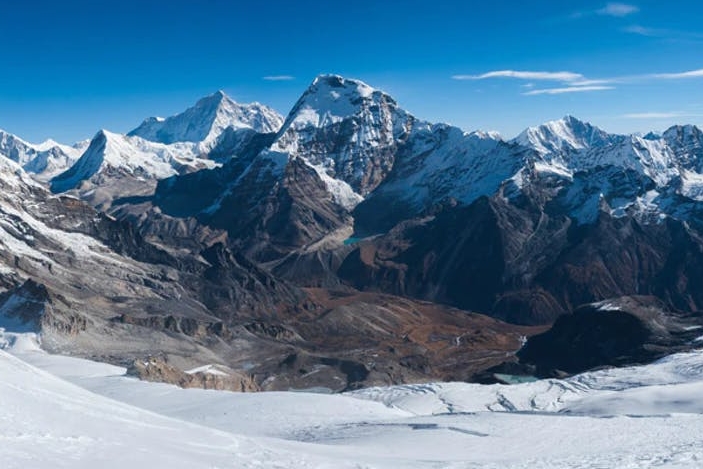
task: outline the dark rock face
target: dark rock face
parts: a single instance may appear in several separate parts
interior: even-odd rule
[[[226,175],[221,171],[201,172],[164,181],[157,190],[154,202],[159,209],[173,216],[193,216],[201,223],[213,228],[226,231],[231,245],[255,260],[264,261],[280,258],[291,251],[321,238],[340,227],[351,225],[351,219],[344,209],[335,203],[315,170],[299,159],[293,159],[286,164],[280,177],[275,162],[265,157],[260,157],[249,161],[238,157],[229,164]],[[179,199],[190,193],[198,194],[193,198],[189,197],[187,203],[181,203]],[[150,233],[157,235],[163,233],[157,229],[151,228]],[[199,187],[206,187],[205,191],[199,191]]]
[[[306,389],[319,390],[327,390],[331,392],[339,392],[357,389],[363,386],[370,373],[364,364],[354,361],[335,358],[315,356],[307,353],[290,353],[279,364],[275,375],[279,377],[277,381],[285,381],[286,385],[290,389],[302,390]]]
[[[214,159],[228,158],[221,168],[211,169],[175,176],[159,181],[154,194],[154,204],[166,214],[177,217],[194,216],[217,203],[218,198],[234,180],[238,179],[247,169],[261,151],[271,145],[276,134],[248,134],[248,138],[243,141],[236,138],[230,145],[227,131],[217,146],[212,150]]]
[[[497,316],[512,316],[517,322],[531,324],[548,323],[564,312],[565,308],[544,292],[532,291],[536,275],[554,260],[561,246],[567,245],[568,219],[553,219],[543,213],[534,214],[511,205],[498,198],[482,198],[467,207],[450,207],[431,217],[401,224],[385,235],[361,245],[349,255],[339,270],[339,274],[358,288],[377,288],[399,294],[456,305],[461,308],[491,313]],[[518,318],[515,310],[523,312]],[[545,250],[548,245],[553,249]]]
[[[287,342],[291,342],[302,341],[302,338],[294,331],[282,325],[269,323],[261,321],[255,321],[244,325],[244,328],[250,333],[264,337]]]
[[[683,314],[667,310],[663,303],[652,297],[625,297],[595,304],[585,305],[575,310],[573,314],[560,317],[548,331],[530,338],[524,348],[518,353],[521,363],[535,366],[538,376],[555,376],[563,372],[571,374],[602,366],[619,366],[636,363],[647,363],[670,353],[686,350],[692,347],[692,340],[701,333],[695,328],[703,323],[703,316]]]
[[[349,253],[355,248],[351,245],[347,245],[328,250],[320,249],[305,251],[297,251],[290,254],[279,261],[270,264],[270,271],[278,277],[303,287],[320,288],[327,288],[344,291],[348,288],[336,273]]]
[[[268,253],[265,247],[257,257],[263,260],[273,257],[280,257],[281,253],[303,246],[350,222],[348,217],[340,207],[333,203],[324,185],[312,168],[304,164],[302,160],[294,159],[286,166],[283,180],[274,187],[274,193],[267,194],[264,205],[253,205],[253,200],[243,201],[235,195],[227,200],[224,205],[230,210],[237,212],[243,202],[256,208],[242,223],[227,228],[236,238],[245,240],[262,236],[269,241],[274,251],[282,251]],[[213,220],[214,226],[232,222],[231,217],[225,215],[227,209],[223,209]],[[258,246],[248,251],[256,253]]]
[[[333,75],[317,77],[296,103],[287,118],[272,149],[289,153],[292,157],[304,157],[310,164],[324,167],[328,175],[345,182],[356,192],[363,195],[369,194],[383,181],[394,166],[399,144],[405,140],[415,120],[411,115],[399,108],[395,100],[385,93],[375,90],[360,82]],[[310,112],[321,116],[317,121],[308,117]],[[341,107],[346,109],[341,116],[337,110]],[[326,114],[331,114],[334,118],[327,118]]]
[[[201,215],[207,224],[227,231],[232,243],[252,258],[263,261],[276,259],[295,249],[322,238],[328,233],[352,222],[344,210],[333,202],[323,183],[313,169],[306,165],[302,160],[294,159],[286,165],[282,180],[273,182],[270,173],[270,163],[265,160],[254,162],[235,189],[219,202],[219,208],[211,215]],[[241,214],[232,218],[232,213]]]
[[[166,331],[174,333],[181,333],[191,337],[201,339],[214,336],[226,340],[233,339],[233,332],[221,321],[216,321],[212,322],[188,317],[177,317],[172,315],[164,316],[159,316],[154,314],[146,316],[135,316],[124,313],[119,316],[111,319],[115,323],[136,325],[141,327],[145,327],[160,331]]]
[[[280,280],[239,254],[228,249],[221,244],[217,244],[202,252],[203,257],[210,265],[191,277],[199,297],[208,309],[228,321],[232,321],[236,318],[257,317],[274,317],[278,314],[297,307],[305,302],[305,294],[284,281]]]
[[[47,334],[57,334],[73,338],[87,329],[88,319],[80,313],[63,310],[67,305],[66,300],[49,292],[45,285],[30,279],[20,285],[0,294],[0,305],[6,318],[13,319],[21,324],[22,329],[45,332]]]
[[[0,294],[0,307],[5,312],[5,317],[15,320],[30,329],[38,329],[44,320],[44,316],[51,307],[51,298],[45,286],[30,279],[18,286],[10,289]]]
[[[346,258],[338,274],[357,288],[378,290],[456,305],[461,308],[481,311],[512,322],[526,324],[547,324],[582,304],[625,295],[655,295],[673,308],[690,312],[699,311],[703,284],[700,268],[703,263],[701,239],[697,233],[681,222],[669,218],[658,224],[645,225],[631,217],[615,218],[602,211],[594,224],[575,226],[569,219],[553,214],[531,202],[520,207],[498,196],[478,200],[468,207],[451,207],[431,217],[401,224],[385,235],[363,243]]]
[[[695,311],[701,308],[700,286],[698,274],[701,258],[701,245],[697,234],[680,222],[669,219],[660,224],[644,226],[631,218],[613,218],[603,214],[595,225],[581,227],[573,232],[571,246],[563,252],[551,272],[542,274],[538,280],[562,302],[572,306],[624,295],[643,294],[655,295],[667,302],[669,306],[686,311]]]

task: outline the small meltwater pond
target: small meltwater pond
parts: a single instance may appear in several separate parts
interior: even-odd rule
[[[505,384],[519,384],[526,383],[535,382],[539,380],[539,378],[533,376],[517,375],[513,375],[496,373],[494,376],[497,380]]]

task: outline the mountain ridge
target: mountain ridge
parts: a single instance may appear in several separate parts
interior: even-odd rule
[[[122,338],[128,330],[137,334],[126,352],[107,340],[118,361],[138,359],[139,342],[153,335],[166,343],[164,369],[219,363],[251,380],[252,388],[279,389],[321,386],[336,390],[434,377],[468,379],[504,361],[516,361],[522,335],[533,335],[587,303],[638,297],[661,315],[682,317],[661,327],[696,327],[703,305],[700,254],[703,250],[703,140],[698,126],[674,126],[657,136],[613,135],[571,116],[532,127],[510,141],[495,134],[424,121],[404,110],[391,96],[362,82],[337,75],[322,75],[314,79],[285,118],[267,115],[262,105],[238,105],[221,91],[205,97],[183,112],[167,118],[150,118],[126,135],[100,130],[75,164],[51,181],[53,196],[8,158],[3,161],[8,176],[2,184],[17,195],[10,206],[0,200],[1,280],[7,290],[19,292],[23,281],[35,277],[58,314],[56,344],[87,344],[101,330]],[[75,319],[60,298],[85,303]],[[100,254],[125,265],[124,273],[107,259],[100,265]],[[662,347],[687,347],[673,338]],[[38,224],[36,206],[47,209]],[[20,210],[22,197],[32,209]],[[94,269],[90,279],[80,268]],[[246,106],[254,106],[246,123]],[[190,359],[184,349],[198,350]]]
[[[15,135],[0,129],[0,155],[18,163],[26,171],[33,174],[35,178],[43,182],[47,181],[73,164],[80,156],[84,148],[84,142],[79,142],[72,146],[64,145],[50,139],[38,144],[32,144]]]
[[[202,147],[212,146],[217,138],[226,128],[231,127],[238,129],[251,129],[261,133],[267,133],[276,132],[282,124],[282,117],[273,109],[259,103],[239,104],[226,95],[227,94],[220,90],[198,100],[195,105],[178,114],[165,118],[152,117],[145,120],[138,127],[127,133],[128,136],[138,136],[158,143],[169,144],[180,142],[200,143]]]

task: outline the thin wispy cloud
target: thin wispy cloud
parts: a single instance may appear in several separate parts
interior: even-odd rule
[[[620,117],[626,119],[666,119],[682,117],[688,117],[684,113],[678,112],[643,112],[639,113],[629,113],[621,115]]]
[[[639,7],[635,5],[623,3],[611,2],[600,8],[593,10],[582,10],[573,12],[563,19],[574,20],[598,16],[606,16],[620,18],[634,14],[640,11]]]
[[[270,81],[288,81],[295,80],[295,77],[290,75],[268,75],[270,76],[266,76],[262,77],[263,80]]]
[[[703,78],[703,69],[697,69],[683,72],[673,73],[662,73],[647,75],[644,76],[647,78],[657,79],[672,80],[685,79],[694,78]]]
[[[624,28],[621,30],[627,33],[646,37],[663,39],[677,41],[690,41],[699,42],[703,41],[703,32],[698,32],[686,31],[671,29],[653,28],[635,24]]]
[[[618,82],[618,78],[607,78],[603,79],[586,79],[575,81],[569,83],[570,86],[592,86],[603,85],[614,84]]]
[[[575,93],[599,91],[611,90],[615,88],[611,86],[569,86],[565,87],[542,89],[537,89],[521,93],[526,96],[543,95],[545,94],[550,95],[557,95],[571,93]]]
[[[657,29],[645,27],[640,25],[631,25],[622,29],[623,31],[629,33],[643,36],[652,37],[661,37],[665,31]]]
[[[642,112],[628,113],[617,116],[621,119],[632,120],[664,120],[698,118],[703,117],[703,114],[680,111],[662,112],[651,111],[647,112]]]
[[[581,73],[566,71],[555,72],[503,70],[491,71],[476,75],[455,75],[450,78],[457,80],[467,80],[510,79],[523,80],[529,82],[519,86],[525,89],[530,89],[523,95],[556,94],[606,90],[613,89],[616,85],[623,85],[663,80],[679,80],[703,78],[703,68],[679,72],[656,73],[591,79],[586,77]],[[562,84],[562,86],[545,89],[531,89],[535,87],[533,81],[550,81]]]
[[[456,80],[484,80],[502,78],[525,80],[529,82],[520,86],[527,91],[521,93],[526,96],[542,95],[547,94],[551,95],[609,90],[615,88],[609,85],[611,81],[604,79],[595,80],[586,78],[583,74],[569,71],[559,71],[555,72],[545,71],[528,71],[506,70],[499,70],[497,71],[491,71],[477,75],[455,75],[451,77]],[[550,88],[543,88],[535,89],[535,85],[532,81],[549,81],[558,83],[562,86],[554,86]]]
[[[601,81],[605,83],[631,84],[636,83],[649,82],[661,80],[679,80],[703,78],[703,69],[696,69],[680,72],[652,73],[646,74],[633,75],[608,78],[601,80],[591,80],[591,82],[596,82]]]
[[[607,3],[606,6],[596,11],[597,14],[607,16],[619,17],[623,17],[631,15],[639,11],[639,7],[630,4],[618,3]]]
[[[536,71],[526,71],[504,70],[492,71],[478,75],[454,75],[451,79],[458,80],[481,80],[495,78],[511,78],[527,80],[546,80],[567,82],[586,79],[583,75],[576,73],[565,71],[554,72]]]

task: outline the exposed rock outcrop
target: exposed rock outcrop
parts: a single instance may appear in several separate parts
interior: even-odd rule
[[[539,377],[556,376],[576,373],[597,367],[647,363],[671,353],[688,350],[695,346],[694,339],[700,336],[700,331],[703,327],[703,316],[689,314],[668,310],[664,304],[654,297],[620,297],[619,298],[582,306],[576,309],[573,314],[560,317],[548,331],[530,338],[518,354],[521,363],[534,366]]]
[[[176,385],[185,388],[196,388],[245,392],[253,392],[261,390],[251,377],[223,366],[212,366],[204,367],[204,371],[198,371],[184,372],[168,364],[164,359],[156,357],[148,357],[147,359],[136,359],[128,369],[128,374],[146,381],[163,382]]]

